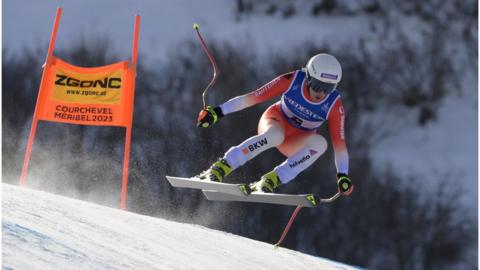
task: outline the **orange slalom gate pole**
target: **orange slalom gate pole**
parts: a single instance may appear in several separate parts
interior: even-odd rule
[[[138,53],[138,43],[139,33],[140,21],[140,17],[141,16],[137,15],[135,17],[134,36],[132,48],[132,68],[135,72],[136,70],[137,59]]]
[[[128,170],[130,154],[131,131],[131,127],[127,127],[126,130],[126,140],[125,145],[124,162],[122,180],[121,201],[121,209],[126,210],[127,191],[128,181],[128,174],[129,170]]]
[[[34,115],[32,120],[32,124],[28,140],[20,178],[20,185],[24,186],[26,179],[30,158],[34,140],[35,138],[38,121],[38,114],[37,110],[41,101],[41,89],[43,89],[43,85],[45,82],[45,76],[46,72],[50,67],[56,39],[62,12],[62,8],[58,7],[57,9],[53,27],[50,40],[49,42],[49,46],[43,71],[40,86],[35,108]]]
[[[132,55],[131,64],[130,68],[133,73],[130,81],[131,85],[130,90],[132,92],[127,94],[131,97],[127,100],[131,100],[132,104],[131,109],[128,113],[129,120],[129,124],[126,128],[126,133],[124,154],[123,171],[122,178],[121,201],[121,209],[126,210],[126,205],[128,185],[128,171],[130,155],[131,140],[131,136],[133,117],[133,112],[134,92],[135,86],[136,68],[138,53],[138,44],[140,21],[140,16],[136,14],[135,18],[134,33],[132,48]]]

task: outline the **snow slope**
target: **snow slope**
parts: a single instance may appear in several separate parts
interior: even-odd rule
[[[132,213],[59,196],[6,184],[2,184],[2,249],[3,269],[210,269],[358,269],[358,268],[282,248],[275,250],[271,244],[261,242],[196,225],[179,223]]]

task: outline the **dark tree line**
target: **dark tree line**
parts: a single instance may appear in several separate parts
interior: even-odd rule
[[[373,269],[451,269],[455,267],[476,268],[476,258],[467,257],[477,248],[476,212],[458,207],[460,190],[453,188],[447,175],[427,191],[419,189],[418,178],[402,179],[392,171],[380,174],[373,169],[369,148],[381,134],[362,120],[362,113],[375,111],[386,105],[392,110],[406,106],[421,110],[424,105],[434,114],[444,94],[445,81],[427,73],[428,83],[419,83],[413,78],[408,80],[412,85],[398,83],[403,77],[414,76],[410,71],[419,64],[411,54],[422,53],[427,67],[446,69],[439,74],[454,73],[447,83],[456,83],[454,79],[460,72],[445,54],[449,51],[432,44],[417,52],[414,44],[405,41],[401,31],[386,21],[378,31],[398,42],[398,47],[388,46],[388,38],[373,52],[368,49],[369,39],[338,47],[302,44],[303,51],[292,58],[274,54],[263,58],[244,47],[240,49],[227,43],[211,42],[210,46],[217,59],[221,74],[215,87],[209,91],[208,104],[217,105],[233,97],[253,90],[277,75],[303,66],[311,55],[325,51],[335,54],[342,64],[345,76],[340,86],[347,112],[346,125],[351,167],[350,174],[356,186],[354,194],[331,205],[301,211],[284,243],[285,247]],[[210,202],[199,191],[171,188],[164,179],[165,175],[191,176],[204,170],[230,147],[255,134],[260,115],[274,100],[226,117],[209,129],[198,129],[195,125],[197,115],[202,106],[201,93],[211,77],[210,64],[197,43],[183,42],[162,66],[145,66],[140,55],[137,77],[129,184],[128,210],[140,213],[203,225],[271,243],[277,241],[294,208],[269,205]],[[28,186],[115,207],[119,206],[124,128],[96,127],[40,122],[32,157]],[[4,182],[17,183],[39,84],[45,47],[14,55],[3,50],[2,175]],[[331,146],[320,160],[280,191],[294,193],[317,192],[326,197],[337,191]],[[96,43],[77,42],[78,47],[55,53],[61,58],[75,65],[94,66],[108,64],[123,59],[111,53],[108,40],[99,39]],[[251,183],[285,159],[273,148],[236,171],[226,181]],[[407,102],[404,98],[413,96],[416,103]],[[324,126],[320,131],[328,139],[328,134]],[[387,68],[389,76],[382,76],[381,71]],[[429,121],[434,121],[434,117],[420,118]]]

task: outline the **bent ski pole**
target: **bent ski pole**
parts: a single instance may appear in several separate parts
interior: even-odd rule
[[[278,248],[283,241],[287,234],[291,226],[299,211],[301,210],[302,206],[297,206],[285,228],[280,238],[274,246],[276,248]]]
[[[320,203],[331,203],[333,202],[341,196],[341,194],[342,193],[338,192],[336,194],[329,198],[320,198]]]
[[[274,245],[275,248],[278,248],[288,233],[292,224],[300,210],[301,210],[302,206],[298,205],[291,216],[289,221],[284,229],[284,230],[279,240]],[[319,198],[317,195],[317,203],[331,203],[333,202],[341,196],[341,192],[337,192],[336,194],[329,198]]]
[[[206,108],[206,94],[209,88],[211,88],[214,84],[217,78],[217,74],[218,70],[216,62],[214,58],[201,35],[199,29],[199,25],[195,23],[194,25],[193,23],[193,27],[197,33],[199,39],[201,43],[203,49],[207,55],[213,67],[213,77],[212,79],[205,89],[202,94],[203,103],[203,107]]]

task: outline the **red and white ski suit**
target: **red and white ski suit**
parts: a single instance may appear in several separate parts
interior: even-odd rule
[[[267,149],[275,147],[288,158],[274,169],[283,183],[287,183],[308,167],[327,150],[327,141],[315,131],[326,121],[328,121],[328,127],[335,155],[335,163],[338,173],[348,174],[348,153],[346,145],[344,128],[345,118],[345,113],[339,92],[335,90],[330,93],[320,102],[314,102],[309,93],[304,71],[298,70],[280,76],[254,91],[231,99],[220,106],[224,115],[232,113],[263,102],[281,95],[281,100],[271,106],[263,113],[258,125],[258,134],[246,140],[239,145],[230,148],[225,154],[224,158],[234,170]]]

